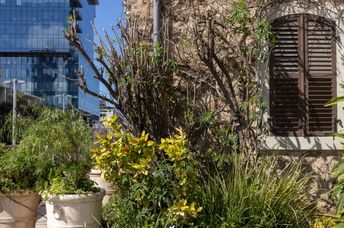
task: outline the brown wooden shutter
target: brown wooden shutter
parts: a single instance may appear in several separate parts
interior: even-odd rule
[[[305,20],[305,37],[306,45],[305,43],[306,78],[307,104],[308,121],[307,135],[321,136],[322,135],[330,135],[335,131],[336,107],[324,107],[325,103],[336,96],[336,53],[335,30],[335,26],[334,22],[325,19],[317,16],[308,15]]]
[[[335,131],[336,115],[336,107],[324,107],[325,103],[336,96],[336,53],[335,30],[335,23],[324,18],[312,15],[302,14],[283,17],[276,20],[273,24],[273,31],[277,38],[277,42],[272,50],[270,58],[270,111],[272,131],[276,136],[317,136],[330,135]]]
[[[300,115],[304,114],[301,108],[302,104],[301,94],[303,93],[302,88],[303,82],[300,76],[303,73],[299,63],[300,61],[299,44],[302,40],[300,23],[301,23],[300,17],[295,15],[281,18],[273,23],[273,31],[276,37],[277,41],[272,50],[270,57],[270,111],[272,132],[277,135],[285,136],[290,135],[301,135],[302,132],[300,120]]]

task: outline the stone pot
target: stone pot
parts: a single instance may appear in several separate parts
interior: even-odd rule
[[[5,195],[0,193],[0,228],[34,228],[35,226],[37,216],[37,212],[40,199],[39,195],[31,192],[27,192],[22,194],[20,193],[13,193]]]
[[[113,193],[114,195],[115,190],[114,189],[110,183],[104,180],[101,175],[101,171],[96,169],[92,169],[90,173],[89,174],[89,178],[95,182],[96,183],[96,187],[99,187],[105,189],[106,193],[106,194],[103,199],[102,204],[105,205],[109,200],[109,199]]]
[[[100,191],[95,193],[81,194],[72,194],[64,195],[48,196],[46,200],[47,222],[47,228],[68,227],[79,227],[96,228],[100,227],[101,218],[102,200],[105,194],[105,190],[100,188]]]

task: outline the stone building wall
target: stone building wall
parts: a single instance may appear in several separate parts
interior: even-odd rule
[[[331,195],[330,191],[333,187],[335,182],[335,178],[331,175],[331,171],[341,158],[339,151],[263,151],[262,154],[264,156],[277,156],[279,163],[282,168],[291,162],[295,164],[301,164],[302,170],[303,168],[303,173],[309,177],[308,193],[311,198],[317,203],[317,208],[322,212],[326,213],[335,211],[335,206],[336,202],[335,198]]]

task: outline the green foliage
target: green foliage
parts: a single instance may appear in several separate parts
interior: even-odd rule
[[[276,170],[277,164],[276,160],[272,158],[261,158],[255,166],[246,165],[242,154],[233,154],[231,157],[231,167],[226,174],[219,174],[205,179],[201,191],[201,204],[203,208],[203,212],[200,218],[202,225],[209,227],[307,227],[309,217],[312,213],[312,206],[305,194],[307,178],[301,176],[301,170],[299,165],[289,165],[280,171]]]
[[[11,192],[18,192],[28,190],[28,189],[33,190],[36,184],[40,177],[40,174],[36,170],[37,165],[41,158],[36,154],[30,151],[23,148],[12,147],[7,149],[2,149],[2,152],[0,154],[0,192],[10,193]]]
[[[134,137],[128,132],[122,130],[122,126],[118,123],[118,119],[115,115],[113,118],[105,121],[105,125],[109,128],[108,134],[104,136],[98,135],[97,147],[93,149],[93,156],[96,166],[103,172],[105,179],[113,183],[114,187],[118,190],[105,210],[105,218],[109,224],[114,227],[121,226],[152,226],[165,224],[176,225],[188,224],[191,225],[201,209],[195,205],[195,196],[197,192],[195,165],[192,157],[187,148],[186,137],[184,131],[178,130],[179,133],[169,138],[162,139],[160,144],[151,141],[148,134],[143,131],[140,137]]]
[[[336,178],[337,176],[337,181],[332,191],[332,194],[336,197],[338,197],[338,201],[336,207],[336,211],[338,217],[339,217],[338,221],[339,220],[338,224],[342,226],[344,225],[344,173],[344,159],[342,158],[337,165],[333,168],[332,173]],[[344,97],[340,96],[329,101],[324,105],[326,106],[330,106],[335,105],[344,101]],[[344,133],[336,133],[332,136],[339,138],[343,140],[344,138]],[[344,85],[342,82],[340,85],[342,89],[344,89]],[[344,141],[340,143],[344,146]]]
[[[206,150],[199,153],[197,159],[203,171],[214,173],[218,171],[222,171],[227,170],[229,163],[230,165],[229,153],[237,150],[237,135],[232,133],[232,128],[231,124],[225,123],[221,123],[221,117],[219,112],[214,110],[202,113],[199,118],[199,126],[208,128],[207,136],[209,137],[204,137],[205,142],[206,146]]]
[[[342,158],[334,167],[332,170],[332,174],[336,177],[337,177],[337,181],[333,189],[332,190],[332,194],[336,197],[338,197],[338,201],[336,207],[336,213],[338,217],[336,224],[339,226],[344,226],[344,161]],[[344,133],[337,133],[333,135],[335,136],[333,137],[337,137],[343,140],[344,138]],[[344,145],[343,141],[341,144]]]
[[[0,142],[10,144],[11,142],[11,135],[10,130],[9,131],[6,123],[10,112],[11,114],[12,106],[12,105],[8,103],[4,103],[0,104]]]
[[[112,197],[104,209],[104,218],[109,227],[120,227],[124,226],[137,227],[166,227],[175,226],[236,227],[309,227],[309,219],[313,211],[313,206],[305,194],[308,177],[301,177],[301,169],[299,165],[289,165],[282,170],[278,170],[277,160],[272,158],[261,158],[253,165],[245,160],[242,154],[231,154],[223,155],[226,165],[220,172],[216,173],[212,170],[204,171],[196,160],[197,158],[189,152],[185,134],[181,131],[172,137],[161,139],[160,144],[149,140],[149,135],[143,132],[140,137],[135,137],[123,130],[116,116],[104,122],[109,129],[108,135],[98,136],[98,146],[93,149],[93,157],[96,165],[103,173],[106,179],[112,182],[117,191]],[[197,176],[202,173],[205,175],[201,181],[197,181]],[[206,113],[203,118],[210,120],[211,113]]]
[[[22,138],[25,131],[30,125],[35,118],[37,118],[43,107],[41,104],[27,104],[19,95],[18,100],[17,114],[16,125],[16,141],[19,142]],[[12,104],[8,103],[0,104],[0,142],[7,144],[12,144]]]
[[[242,151],[253,161],[256,159],[257,147],[261,138],[261,134],[267,126],[261,119],[262,115],[266,109],[266,105],[262,100],[261,88],[257,79],[257,63],[266,61],[269,49],[267,43],[274,39],[270,23],[262,20],[259,14],[260,10],[259,7],[260,3],[253,7],[248,0],[238,0],[233,2],[229,8],[229,13],[225,13],[224,17],[217,17],[215,13],[209,12],[209,16],[204,24],[200,23],[195,25],[196,29],[194,39],[198,55],[208,70],[204,80],[208,80],[208,75],[212,75],[219,86],[218,88],[219,94],[223,94],[222,100],[225,105],[222,109],[211,110],[226,118],[221,118],[221,124],[214,124],[204,128],[205,133],[201,137],[214,137],[216,142],[215,130],[219,133],[219,128],[223,128],[221,135],[226,137],[221,137],[224,142],[225,147],[221,148],[220,144],[215,145],[216,149],[211,148],[211,153],[221,152],[231,146],[230,151]],[[208,31],[205,37],[204,31]],[[234,145],[231,143],[234,138]],[[224,111],[228,113],[223,115]]]
[[[252,39],[253,42],[242,42],[241,50],[245,56],[252,58],[253,56],[257,59],[261,61],[267,60],[268,54],[268,45],[274,45],[276,38],[272,31],[272,27],[270,23],[257,17],[249,8],[248,4],[246,0],[239,0],[233,3],[233,8],[229,17],[227,23],[233,28],[234,34],[241,36],[247,39]],[[244,66],[248,63],[241,66],[247,68],[256,67],[253,65]]]
[[[332,99],[325,104],[325,106],[329,106],[336,105],[336,104],[344,102],[344,96],[340,96],[338,97],[337,97],[333,99]],[[340,86],[343,90],[344,88],[344,83],[341,83]]]
[[[250,12],[247,6],[246,1],[247,0],[240,0],[238,1],[233,3],[233,10],[231,15],[228,20],[228,23],[234,25],[234,32],[238,34],[246,33],[250,31],[248,27],[249,24],[252,24],[253,21],[251,17],[250,16]]]
[[[105,126],[109,127],[113,132],[108,132],[106,136],[98,135],[98,141],[99,147],[94,148],[92,151],[94,153],[93,157],[96,165],[103,171],[105,179],[112,182],[116,185],[121,186],[126,190],[127,186],[123,184],[128,182],[126,176],[132,176],[138,179],[149,174],[153,171],[153,165],[152,161],[157,158],[155,144],[156,143],[148,139],[148,135],[143,131],[140,137],[134,137],[128,132],[121,131],[122,126],[118,121],[117,115],[112,118],[114,119],[109,119],[104,122]]]
[[[315,221],[313,227],[314,228],[339,228],[343,227],[344,224],[340,222],[340,217],[336,217],[327,215],[323,215],[322,217],[315,219]]]
[[[80,114],[75,111],[64,112],[60,110],[40,109],[41,113],[37,113],[36,119],[28,118],[29,123],[25,128],[22,135],[22,139],[19,144],[1,153],[0,162],[0,190],[8,192],[30,189],[46,194],[78,193],[83,192],[94,191],[93,187],[93,182],[88,179],[86,175],[91,168],[90,154],[89,151],[91,143],[91,133],[90,129],[85,123]]]
[[[57,169],[53,168],[50,176],[48,176],[49,183],[49,187],[47,189],[44,193],[45,194],[59,195],[60,194],[78,194],[85,193],[98,190],[93,187],[93,182],[89,180],[88,176],[85,174],[90,170],[90,166],[89,162],[80,161],[75,163],[71,162],[70,164],[64,165],[63,164]]]
[[[277,38],[273,33],[272,31],[272,27],[270,23],[265,21],[258,21],[256,27],[257,27],[254,34],[255,39],[257,44],[255,45],[257,46],[254,50],[253,55],[257,57],[257,59],[261,61],[262,62],[264,62],[268,60],[268,48],[266,47],[271,47],[275,45]]]
[[[0,192],[14,192],[23,191],[28,189],[35,190],[37,182],[43,178],[44,178],[44,170],[46,168],[41,166],[41,162],[44,160],[44,156],[42,156],[22,145],[18,145],[10,147],[0,143]],[[19,103],[18,111],[20,115],[17,117],[16,124],[16,136],[17,142],[22,140],[28,129],[34,124],[34,120],[42,109],[42,106],[38,105],[28,105],[24,103],[19,99],[18,105]],[[2,110],[3,124],[0,130],[0,140],[6,144],[10,144],[12,140],[12,117],[9,112],[9,110]]]
[[[36,172],[44,173],[45,178],[40,179],[36,187],[39,192],[46,194],[53,194],[72,193],[92,191],[92,182],[86,180],[86,174],[91,168],[89,151],[91,143],[91,133],[90,129],[85,123],[80,114],[73,110],[65,112],[61,110],[43,109],[39,116],[30,127],[26,131],[23,139],[18,146],[18,147],[26,150],[42,158],[36,168]]]
[[[0,156],[4,154],[5,153],[7,148],[5,144],[0,143]]]

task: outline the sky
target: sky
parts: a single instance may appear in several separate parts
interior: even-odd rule
[[[112,25],[116,25],[117,21],[121,17],[122,13],[122,0],[99,0],[99,4],[96,8],[96,14],[95,25],[99,33],[102,33],[103,28],[105,29],[111,34],[110,30]]]
[[[119,18],[121,17],[122,13],[122,0],[99,0],[99,4],[96,8],[96,14],[95,25],[99,33],[102,35],[103,31],[103,29],[107,30],[110,37],[112,35],[111,26],[116,24]],[[100,89],[102,93],[108,94],[105,87],[102,85],[100,85]],[[95,37],[96,42],[97,42],[97,38]]]

